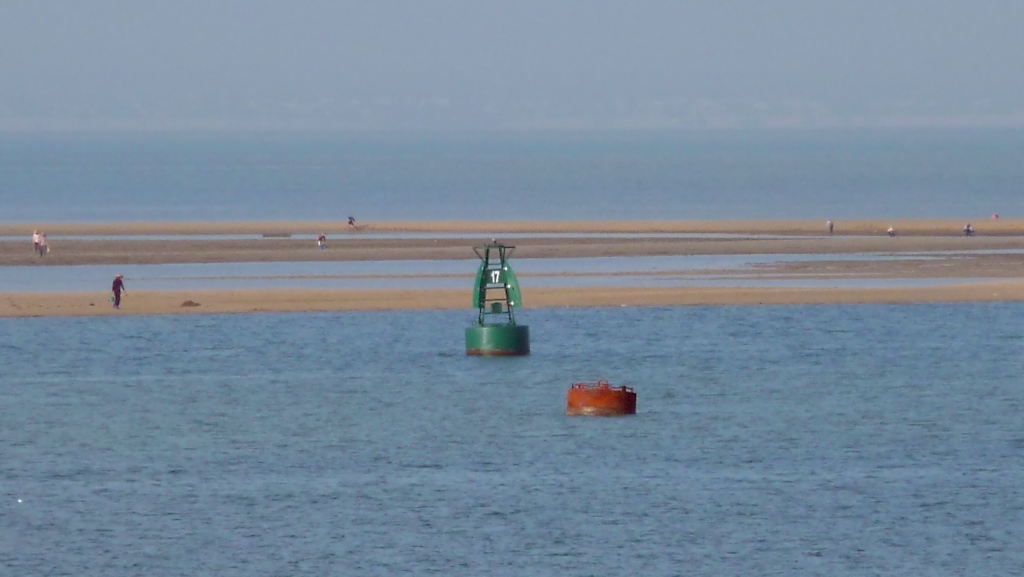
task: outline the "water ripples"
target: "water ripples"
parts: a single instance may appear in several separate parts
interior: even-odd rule
[[[19,353],[0,356],[4,387],[0,407],[0,543],[0,561],[15,574],[101,575],[544,574],[746,575],[771,573],[849,575],[876,574],[1005,575],[1022,572],[1024,559],[1017,547],[1024,524],[1024,442],[1020,434],[1023,305],[1013,304],[624,308],[525,310],[521,319],[531,326],[533,355],[523,358],[487,359],[464,356],[463,329],[473,311],[0,320]],[[571,382],[601,378],[637,388],[638,415],[611,419],[565,417],[565,394]]]

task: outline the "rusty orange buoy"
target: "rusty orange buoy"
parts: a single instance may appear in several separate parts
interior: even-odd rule
[[[583,383],[574,383],[568,392],[567,401],[567,415],[592,415],[603,416],[630,415],[636,413],[636,394],[632,388],[623,386],[613,388],[607,381],[602,379],[593,384]]]

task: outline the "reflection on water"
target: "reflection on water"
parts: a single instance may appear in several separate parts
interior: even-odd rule
[[[125,274],[128,290],[174,290],[288,288],[326,289],[390,289],[397,288],[446,289],[471,287],[478,263],[473,258],[458,260],[418,260],[179,264],[140,265],[28,266],[5,267],[0,278],[0,292],[50,292],[107,290],[115,274]],[[886,261],[930,258],[926,255],[887,255],[861,253],[857,254],[711,255],[528,259],[513,259],[513,265],[526,287],[602,287],[740,286],[751,287],[864,287],[927,286],[965,282],[961,279],[860,279],[839,275],[827,278],[790,276],[784,279],[753,274],[753,268],[787,263],[825,261]]]

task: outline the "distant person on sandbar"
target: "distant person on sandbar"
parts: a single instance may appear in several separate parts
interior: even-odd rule
[[[890,237],[894,237],[896,236],[896,232],[894,228],[890,226],[887,231],[888,236]]]
[[[35,230],[32,235],[34,246],[34,251],[36,254],[40,254],[41,235],[38,230]]]
[[[969,223],[967,223],[963,230],[965,236],[969,237],[973,235],[974,231],[973,226]]]
[[[830,220],[828,220],[826,224],[827,224],[827,227],[829,235],[833,234],[834,227],[834,223]]]
[[[47,234],[43,231],[40,235],[40,239],[39,250],[40,256],[44,256],[49,253],[48,242]]]
[[[322,250],[326,248],[325,244],[326,242],[326,234],[322,233],[317,238],[317,243],[318,247]]]
[[[114,309],[119,309],[121,300],[121,292],[127,292],[124,286],[122,274],[117,274],[112,284],[113,300]]]
[[[348,224],[349,228],[354,229],[356,228],[356,222],[355,217],[349,215],[348,220]]]

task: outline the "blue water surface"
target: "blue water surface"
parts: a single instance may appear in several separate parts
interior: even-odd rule
[[[129,290],[182,290],[274,288],[333,289],[460,288],[471,284],[475,261],[471,257],[461,260],[321,261],[297,262],[195,263],[144,265],[0,266],[0,292],[92,292],[106,289],[114,275],[123,274]],[[535,287],[623,286],[693,286],[700,284],[767,286],[779,279],[763,279],[754,274],[754,266],[790,262],[859,260],[870,261],[937,258],[926,255],[854,253],[842,254],[697,255],[522,259],[516,260],[516,270]],[[919,279],[859,279],[837,275],[829,279],[813,278],[813,282],[830,286],[853,286],[864,280],[886,280],[885,286],[904,286],[916,284]],[[930,284],[960,282],[964,279],[926,279]],[[804,287],[811,279],[784,279]],[[655,277],[644,273],[661,273]]]
[[[355,215],[362,222],[389,220],[544,220],[814,218],[840,220],[859,218],[987,218],[994,213],[1018,217],[1024,214],[1024,129],[881,130],[618,132],[549,132],[268,134],[90,133],[0,135],[0,221],[21,223],[150,221],[339,220]]]
[[[1024,304],[958,304],[560,309],[526,310],[517,318],[531,327],[533,353],[522,358],[477,358],[464,355],[463,331],[474,311],[0,319],[0,574],[97,576],[146,575],[832,575],[1008,575],[1024,573],[1024,436],[1022,366]],[[638,415],[619,418],[566,417],[565,396],[571,382],[602,378],[637,389]]]

